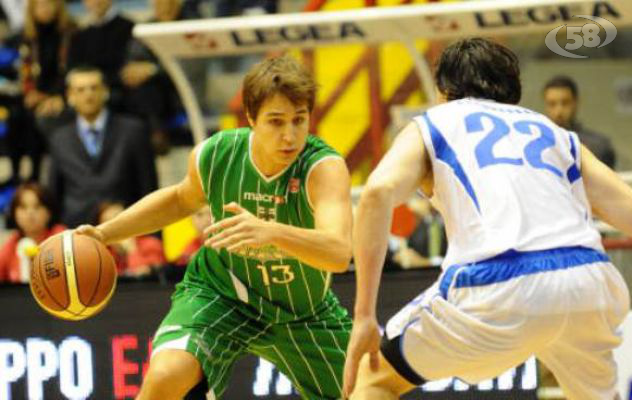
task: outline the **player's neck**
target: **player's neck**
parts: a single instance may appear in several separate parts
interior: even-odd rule
[[[253,137],[252,142],[251,155],[251,160],[257,170],[267,178],[274,176],[278,174],[282,171],[287,168],[288,164],[280,164],[272,162],[269,158],[265,156],[265,152],[261,145],[257,141],[256,137]]]

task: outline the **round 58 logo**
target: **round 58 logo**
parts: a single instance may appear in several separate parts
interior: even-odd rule
[[[548,33],[545,39],[545,44],[550,50],[559,55],[570,58],[586,58],[589,56],[576,54],[571,52],[582,47],[593,48],[598,48],[603,47],[612,42],[617,37],[617,28],[608,20],[601,17],[586,15],[575,15],[574,17],[587,19],[596,23],[587,23],[582,26],[572,26],[562,25],[555,28]],[[566,38],[569,42],[562,48],[558,43],[556,38],[558,31],[566,26]],[[602,41],[599,34],[602,28],[605,32],[607,37]]]

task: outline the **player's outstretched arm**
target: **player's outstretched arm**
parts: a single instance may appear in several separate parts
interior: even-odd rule
[[[314,211],[315,227],[311,229],[297,227],[257,218],[235,203],[228,204],[223,209],[236,215],[213,224],[204,233],[213,235],[204,244],[217,248],[225,248],[229,251],[237,251],[244,247],[257,247],[272,244],[294,257],[316,268],[331,272],[343,272],[347,270],[351,256],[351,224],[352,224],[349,174],[344,160],[337,158],[324,160],[315,166],[306,185]]]
[[[113,243],[131,237],[154,232],[193,213],[203,206],[206,202],[196,165],[196,155],[199,148],[199,144],[191,153],[189,157],[187,174],[183,180],[177,184],[155,191],[144,197],[111,220],[96,227],[88,225],[83,225],[76,229],[78,233],[90,235],[106,243]]]
[[[348,349],[344,378],[344,392],[348,396],[353,390],[360,361],[365,353],[369,353],[372,367],[375,368],[378,360],[379,338],[376,310],[377,298],[382,269],[387,249],[388,237],[391,225],[393,208],[407,201],[419,186],[431,169],[419,128],[415,122],[411,122],[398,136],[393,145],[370,176],[362,194],[355,219],[353,233],[353,251],[356,268],[356,297],[354,311],[354,325]]]
[[[587,195],[594,214],[604,221],[628,235],[632,237],[632,188],[625,183],[618,175],[594,156],[586,147],[582,145],[581,154],[581,170]]]

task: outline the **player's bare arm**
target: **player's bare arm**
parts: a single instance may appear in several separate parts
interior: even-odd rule
[[[347,353],[344,377],[344,392],[348,397],[354,389],[359,363],[365,353],[370,354],[372,368],[377,368],[380,337],[376,315],[377,296],[383,264],[387,249],[388,235],[392,220],[392,209],[408,199],[431,171],[428,158],[418,126],[413,122],[403,129],[388,152],[370,176],[362,194],[358,208],[354,230],[354,257],[356,266],[357,288],[355,304],[353,329]]]
[[[196,155],[201,145],[198,145],[189,155],[187,175],[181,182],[156,191],[144,197],[113,219],[96,227],[89,225],[83,225],[76,229],[78,233],[90,235],[106,243],[113,243],[131,237],[154,232],[193,213],[205,204],[205,198],[196,165]]]
[[[581,153],[581,169],[588,199],[594,214],[606,222],[630,236],[632,236],[632,188],[625,183],[617,174],[599,160],[584,146],[582,146]]]
[[[205,233],[214,235],[205,243],[215,248],[225,248],[229,251],[236,251],[243,247],[256,247],[268,244],[274,245],[285,252],[316,268],[332,272],[343,272],[347,270],[351,255],[351,227],[352,223],[349,174],[343,159],[331,158],[320,162],[314,169],[307,184],[310,200],[314,208],[315,229],[300,228],[272,221],[262,221],[234,203],[226,205],[224,210],[236,214],[209,227]]]

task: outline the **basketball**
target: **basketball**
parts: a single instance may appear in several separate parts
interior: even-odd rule
[[[30,286],[32,294],[39,305],[50,314],[59,318],[69,320],[80,320],[88,318],[100,312],[107,304],[115,289],[117,276],[115,263],[113,258],[105,246],[97,240],[85,235],[80,235],[68,230],[49,238],[40,245],[40,250],[34,258],[31,273]]]

